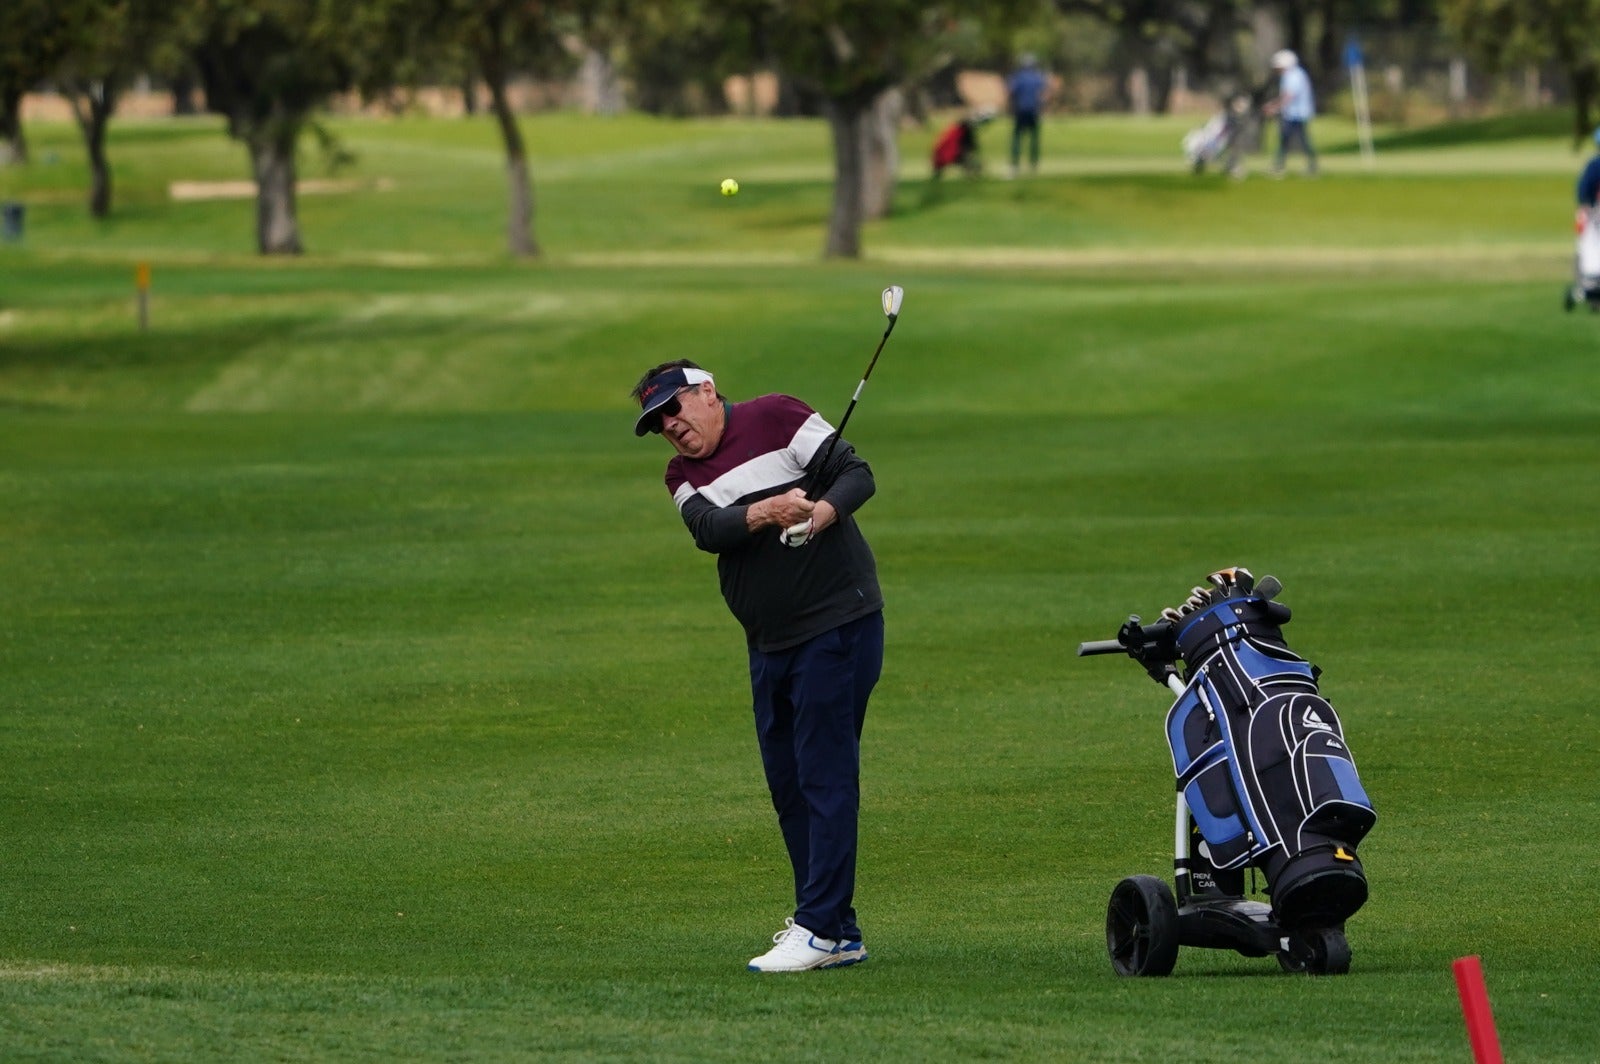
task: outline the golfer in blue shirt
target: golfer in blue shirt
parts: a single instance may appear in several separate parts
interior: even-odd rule
[[[1293,50],[1281,49],[1272,56],[1272,68],[1280,74],[1279,97],[1266,108],[1271,113],[1275,112],[1279,119],[1279,142],[1271,176],[1280,177],[1284,174],[1287,153],[1292,146],[1296,146],[1307,155],[1307,176],[1315,176],[1318,169],[1317,157],[1309,137],[1309,123],[1315,112],[1314,96],[1310,79]]]
[[[1008,106],[1013,118],[1013,134],[1011,143],[1010,166],[1011,177],[1017,175],[1021,158],[1022,141],[1026,136],[1029,140],[1029,154],[1030,172],[1037,172],[1040,152],[1039,139],[1040,132],[1039,125],[1040,115],[1048,85],[1046,76],[1039,68],[1033,54],[1024,54],[1021,58],[1021,66],[1007,81]]]
[[[1600,194],[1600,150],[1589,160],[1580,175],[1576,188],[1577,207],[1592,211],[1596,206],[1597,198]],[[1596,145],[1600,148],[1600,127],[1597,127],[1593,135]]]

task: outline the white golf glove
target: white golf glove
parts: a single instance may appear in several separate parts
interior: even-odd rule
[[[806,521],[790,526],[784,530],[781,536],[782,542],[786,547],[795,548],[803,546],[810,541],[814,533],[814,519],[808,518]]]

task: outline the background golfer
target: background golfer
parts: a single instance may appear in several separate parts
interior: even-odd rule
[[[883,644],[882,600],[873,555],[851,514],[875,493],[870,467],[842,440],[825,456],[832,427],[800,399],[775,394],[731,404],[719,393],[711,375],[686,359],[649,369],[632,391],[641,406],[635,434],[660,433],[678,453],[667,464],[665,484],[698,548],[716,555],[722,594],[747,635],[755,724],[766,778],[794,875],[795,909],[769,951],[748,963],[754,971],[800,971],[854,964],[868,958],[853,905],[857,844],[860,738],[868,699],[881,671]]]
[[[1271,67],[1279,76],[1279,95],[1264,108],[1265,113],[1278,115],[1279,121],[1279,137],[1277,151],[1270,174],[1279,178],[1284,174],[1288,152],[1295,148],[1306,155],[1308,176],[1316,176],[1318,169],[1317,155],[1310,139],[1309,124],[1315,112],[1314,94],[1309,76],[1292,50],[1282,48],[1272,56]]]

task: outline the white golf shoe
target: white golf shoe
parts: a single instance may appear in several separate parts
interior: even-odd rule
[[[839,943],[834,940],[816,937],[809,929],[797,924],[791,918],[786,918],[785,929],[773,935],[774,946],[769,952],[750,960],[748,970],[760,972],[784,972],[805,971],[829,966],[829,961],[838,961]]]
[[[867,960],[869,955],[862,941],[856,940],[844,939],[839,941],[838,946],[833,957],[820,967],[829,968],[850,966]]]

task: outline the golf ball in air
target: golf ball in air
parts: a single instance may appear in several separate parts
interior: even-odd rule
[[[720,187],[722,195],[727,196],[732,196],[737,194],[739,190],[739,184],[735,179],[727,178],[722,181]]]

